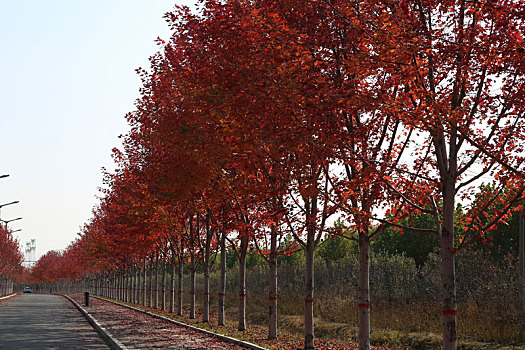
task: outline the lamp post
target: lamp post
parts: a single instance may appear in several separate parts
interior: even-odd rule
[[[0,175],[0,179],[1,178],[9,177],[9,175],[7,174],[5,175]]]

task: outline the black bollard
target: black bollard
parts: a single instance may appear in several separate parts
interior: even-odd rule
[[[84,295],[84,302],[85,306],[89,306],[89,292],[85,292]]]

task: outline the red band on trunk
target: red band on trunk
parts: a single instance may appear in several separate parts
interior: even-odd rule
[[[358,304],[358,307],[361,308],[370,308],[370,304]]]
[[[195,292],[191,292],[191,295],[195,295],[196,293]]]
[[[443,315],[455,315],[457,314],[457,310],[443,310]]]
[[[208,293],[203,293],[203,295],[207,296],[208,295],[210,294]]]
[[[314,299],[305,299],[305,302],[308,303],[313,303],[314,301]]]
[[[269,300],[276,300],[279,298],[275,297],[269,297]]]
[[[245,294],[239,294],[240,297],[244,297],[247,295]]]
[[[181,294],[184,292],[180,290],[179,289],[178,293]]]
[[[219,296],[225,296],[225,293],[218,293]]]

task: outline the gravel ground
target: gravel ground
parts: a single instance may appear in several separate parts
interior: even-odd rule
[[[94,298],[90,298],[90,306],[87,307],[83,305],[83,295],[79,294],[68,294],[77,302],[116,338],[124,344],[129,349],[190,349],[194,350],[215,349],[227,349],[240,350],[244,348],[202,333],[178,326],[172,323],[159,319],[150,316],[112,303]]]

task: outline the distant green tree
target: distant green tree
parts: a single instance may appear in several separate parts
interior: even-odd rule
[[[229,269],[233,268],[234,266],[238,264],[238,260],[236,252],[234,248],[229,247],[227,250],[226,255],[226,267]]]
[[[349,237],[352,235],[345,226],[342,220],[338,219],[334,224],[333,231],[338,233],[338,235],[342,235],[343,237],[329,235],[322,241],[316,253],[320,258],[324,260],[327,265],[345,258],[351,253],[357,254],[359,250],[358,244],[355,240],[350,240],[344,237]]]
[[[424,265],[430,253],[434,251],[439,247],[439,243],[437,235],[419,232],[406,229],[402,231],[396,230],[392,228],[388,228],[372,242],[372,250],[379,253],[384,253],[392,255],[398,255],[403,254],[408,257],[413,258],[418,267]],[[426,228],[431,229],[435,227],[434,219],[431,215],[422,213],[410,218],[405,219],[401,224],[408,227]]]
[[[407,229],[401,231],[390,228],[376,238],[372,245],[372,251],[394,255],[399,254],[403,254],[414,259],[416,266],[420,267],[426,262],[429,254],[437,249],[438,245],[438,237],[435,235],[414,231]],[[485,243],[477,241],[473,244],[471,248],[484,251],[497,260],[509,254],[516,256],[518,251],[518,235],[519,213],[512,209],[509,220],[505,223],[497,224],[495,229],[491,231],[487,234]],[[435,227],[434,218],[428,214],[419,214],[406,219],[401,222],[402,226],[410,227],[427,228],[431,229]],[[465,209],[459,203],[455,215],[455,223],[457,232],[464,232],[464,228],[469,225],[461,220]],[[483,184],[479,187],[475,201],[483,201],[485,196],[485,191],[490,191],[494,189],[491,185]],[[480,226],[493,215],[494,210],[498,210],[503,208],[503,204],[498,206],[494,206],[492,211],[478,217]],[[459,234],[456,238],[457,244],[461,238]],[[476,208],[476,202],[471,205]]]
[[[265,260],[264,259],[255,248],[253,248],[248,251],[246,262],[246,267],[249,268],[259,265],[260,266],[267,264]]]
[[[519,247],[518,245],[519,239],[518,235],[519,225],[519,217],[520,213],[515,212],[507,224],[498,224],[497,229],[490,233],[492,246],[489,246],[478,243],[476,245],[488,253],[493,257],[499,259],[509,254],[517,256]]]
[[[346,257],[352,250],[356,246],[355,242],[344,238],[336,237],[328,237],[322,241],[317,251],[317,255],[325,261],[328,265],[334,262],[342,259]]]
[[[485,243],[477,241],[473,244],[473,248],[482,250],[487,253],[495,259],[500,259],[509,254],[517,256],[519,247],[518,246],[519,236],[518,238],[519,222],[519,217],[520,213],[517,211],[519,204],[515,204],[511,210],[508,218],[506,222],[498,223],[495,228],[487,233]],[[479,225],[486,224],[489,218],[493,216],[497,210],[502,210],[504,206],[503,202],[495,205],[484,215],[479,215],[478,218]],[[482,184],[474,200],[483,203],[486,191],[493,191],[496,189],[490,184]],[[475,208],[476,203],[472,204]]]
[[[295,251],[289,252],[285,254],[281,254],[277,256],[277,262],[279,266],[285,265],[286,266],[302,266],[305,261],[304,249],[298,249]],[[288,236],[283,239],[278,248],[279,251],[289,246],[295,242],[292,236]]]

